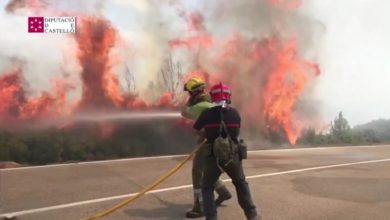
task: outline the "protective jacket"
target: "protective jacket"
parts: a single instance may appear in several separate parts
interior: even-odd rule
[[[182,116],[193,120],[197,120],[200,115],[204,110],[215,106],[212,102],[211,104],[211,99],[209,95],[205,93],[203,93],[191,98],[188,101],[186,105],[183,109],[182,112]]]

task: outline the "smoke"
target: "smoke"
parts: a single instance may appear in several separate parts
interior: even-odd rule
[[[47,79],[61,79],[67,86],[67,94],[56,92],[50,94],[59,94],[67,102],[73,94],[73,100],[80,100],[78,106],[82,109],[107,107],[134,108],[138,106],[170,106],[176,100],[172,93],[164,93],[159,100],[154,91],[161,91],[156,85],[166,60],[172,59],[174,64],[179,63],[186,79],[189,75],[201,73],[210,84],[223,81],[233,88],[233,103],[241,112],[245,126],[255,134],[261,133],[266,136],[271,132],[282,132],[293,144],[299,134],[303,121],[314,121],[307,118],[301,120],[304,112],[311,111],[310,118],[319,118],[317,112],[311,103],[312,98],[310,94],[315,87],[315,80],[319,73],[319,68],[316,64],[316,44],[323,31],[323,26],[300,10],[301,1],[252,0],[242,1],[224,0],[210,1],[169,1],[145,0],[109,1],[11,0],[6,7],[6,12],[1,14],[0,29],[10,31],[0,37],[0,45],[3,49],[0,55],[0,73],[12,67],[14,57],[23,61],[22,71],[29,88],[37,93],[53,88]],[[76,35],[35,35],[26,33],[25,15],[37,14],[42,15],[68,15],[81,17],[81,24]],[[130,97],[125,96],[123,91],[129,72],[134,76],[133,82],[136,92]],[[50,52],[50,56],[45,57],[41,56]]]
[[[303,126],[307,126],[307,122],[312,122],[320,117],[319,113],[310,102],[315,79],[320,74],[319,67],[315,62],[317,41],[323,32],[322,24],[299,11],[300,1],[266,1],[250,0],[245,2],[231,1],[217,1],[199,3],[198,11],[183,11],[182,16],[188,21],[189,30],[180,32],[171,43],[174,51],[179,50],[177,57],[182,55],[185,49],[188,57],[193,57],[193,64],[190,68],[206,72],[210,83],[223,81],[231,85],[233,89],[233,102],[242,111],[244,123],[249,130],[268,135],[272,132],[282,132],[294,144]],[[304,113],[311,111],[310,115]]]

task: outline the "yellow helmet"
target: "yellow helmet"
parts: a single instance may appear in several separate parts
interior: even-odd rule
[[[205,88],[206,84],[205,83],[201,78],[197,77],[194,77],[190,79],[184,85],[184,91],[192,92],[199,91]]]

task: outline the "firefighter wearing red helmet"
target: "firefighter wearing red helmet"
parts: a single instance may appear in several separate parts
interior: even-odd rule
[[[207,153],[204,166],[202,185],[202,191],[206,220],[217,220],[217,211],[213,193],[214,189],[214,185],[223,171],[231,178],[236,190],[240,206],[244,211],[245,215],[248,220],[259,220],[260,218],[257,214],[256,207],[253,202],[248,184],[245,179],[242,163],[243,156],[247,152],[244,152],[238,139],[240,131],[241,123],[240,115],[237,110],[229,105],[231,102],[231,90],[227,85],[220,83],[211,87],[210,92],[211,98],[215,106],[207,109],[203,111],[195,123],[194,128],[199,131],[203,130],[205,136],[207,140],[207,145],[203,147]]]
[[[196,120],[199,116],[204,110],[214,106],[211,102],[210,95],[205,92],[206,83],[200,78],[198,77],[193,77],[186,82],[184,86],[184,91],[187,91],[189,95],[189,99],[186,105],[182,110],[182,116],[194,120]],[[192,170],[192,177],[193,189],[194,203],[193,208],[186,213],[186,218],[198,218],[204,216],[203,209],[203,202],[201,190],[201,185],[203,173],[204,165],[204,155],[203,148],[196,153],[193,159]],[[217,180],[215,184],[215,190],[219,196],[216,200],[216,204],[219,205],[232,197],[230,192],[221,180]],[[198,142],[200,143],[205,138],[200,137]]]

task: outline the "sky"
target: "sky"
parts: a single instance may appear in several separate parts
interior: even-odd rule
[[[304,13],[309,14],[323,23],[325,30],[318,40],[318,60],[322,73],[316,82],[315,97],[319,104],[319,108],[322,112],[325,121],[331,121],[339,111],[343,111],[351,125],[363,123],[380,118],[390,119],[390,40],[390,1],[382,0],[304,0],[304,7],[300,9]],[[114,23],[120,24],[113,8],[107,8],[106,13]],[[187,7],[199,7],[201,1],[188,0]],[[4,8],[7,0],[0,0],[0,8]],[[140,4],[140,10],[144,7]]]
[[[390,2],[385,0],[312,0],[306,10],[324,23],[326,30],[320,43],[319,60],[322,72],[317,89],[317,97],[324,105],[322,109],[326,118],[333,118],[338,111],[342,111],[352,125],[362,123],[379,118],[390,119],[390,40]]]

